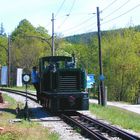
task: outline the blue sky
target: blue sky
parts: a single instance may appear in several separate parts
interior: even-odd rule
[[[101,22],[101,30],[105,30],[112,29],[127,27],[127,26],[140,25],[140,19],[139,15],[140,9],[140,0],[23,0],[0,0],[1,5],[0,12],[0,23],[2,22],[4,26],[5,30],[6,33],[9,34],[14,30],[22,19],[26,19],[30,21],[30,23],[36,27],[40,25],[41,26],[45,27],[49,32],[51,35],[51,17],[53,12],[55,16],[54,26],[55,24],[55,33],[64,36],[72,35],[77,34],[95,31],[97,31],[96,14],[95,15],[97,5],[100,9],[101,13],[100,12]]]

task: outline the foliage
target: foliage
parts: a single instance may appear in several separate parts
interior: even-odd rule
[[[0,53],[1,51],[0,56],[0,66],[5,65],[7,64],[7,60],[8,60],[7,56],[8,50],[8,39],[4,31],[3,23],[1,23],[0,32]]]
[[[4,30],[3,23],[1,23],[0,30],[0,35],[5,35]]]
[[[69,42],[75,44],[86,44],[90,45],[92,39],[97,36],[97,32],[90,32],[92,33],[88,33],[77,35],[65,37],[64,39]]]
[[[102,38],[101,42],[102,51],[103,69],[105,77],[105,84],[108,88],[108,99],[111,100],[123,101],[136,102],[140,96],[140,78],[139,74],[140,64],[139,57],[140,59],[140,43],[139,45],[140,39],[140,26],[135,26],[137,27],[132,27],[123,29],[113,30],[101,32]],[[40,26],[36,28],[27,20],[23,19],[12,33],[11,36],[11,43],[12,71],[15,71],[15,68],[20,67],[24,69],[24,71],[30,72],[32,66],[37,65],[40,57],[45,56],[51,56],[51,38],[47,31],[44,27]],[[98,86],[99,80],[99,53],[98,46],[97,31],[92,33],[78,35],[62,38],[60,35],[55,37],[55,55],[61,55],[70,56],[74,53],[76,58],[77,66],[80,67],[85,68],[87,73],[94,73],[96,80],[96,86]],[[7,61],[7,38],[3,33],[0,37],[0,51],[3,53],[0,53],[0,65],[6,65]],[[3,30],[2,27],[1,25],[1,30]]]
[[[6,40],[8,40],[6,36],[0,35],[0,53],[1,51],[0,56],[0,65],[6,65],[7,63],[7,61],[8,57],[7,59],[8,47],[8,41]]]
[[[129,27],[129,28],[113,30],[101,32],[102,37],[101,41],[102,55],[103,65],[103,69],[105,77],[105,84],[108,88],[108,99],[111,100],[122,101],[126,101],[136,103],[138,99],[139,96],[140,98],[140,78],[139,74],[140,64],[139,58],[140,50],[139,52],[140,44],[139,46],[140,38],[140,26],[135,26],[137,27]],[[66,37],[65,40],[76,44],[69,45],[69,48],[64,48],[68,50],[74,50],[72,51],[76,52],[76,56],[78,59],[78,65],[84,64],[84,68],[86,68],[87,72],[90,73],[94,73],[96,78],[96,83],[98,86],[99,80],[99,68],[98,49],[97,34],[98,33],[95,32],[91,33],[71,36],[70,37]]]
[[[133,30],[131,30],[125,29],[120,32],[114,33],[108,33],[103,39],[103,44],[102,42],[103,48],[103,57],[104,71],[107,78],[106,80],[106,84],[108,87],[109,98],[114,100],[125,101],[135,102],[137,97],[139,82],[140,78],[139,73],[140,66],[138,53],[137,53],[139,46],[137,43],[139,34]]]
[[[90,45],[93,38],[96,38],[97,34],[97,32],[91,32],[87,33],[81,34],[69,36],[68,37],[64,37],[64,39],[68,42],[72,43],[73,44],[85,44]],[[108,35],[108,32],[113,32],[111,33],[118,32],[119,32],[123,29],[119,28],[121,29],[114,29],[107,31],[101,31],[101,32],[104,37],[107,33]],[[132,27],[134,26],[131,27],[131,26],[128,28],[123,28],[126,29],[132,29],[136,31],[140,31],[140,25],[136,26]]]
[[[20,22],[17,28],[13,31],[11,36],[12,44],[12,63],[14,67],[20,67],[25,69],[25,71],[29,71],[34,65],[38,65],[38,62],[39,58],[45,55],[50,53],[50,47],[48,43],[43,40],[47,39],[44,37],[49,37],[48,33],[47,35],[47,30],[44,28],[40,26],[36,28],[33,26],[32,26],[30,22],[25,19],[21,21]]]
[[[93,72],[96,68],[95,64],[96,66],[97,55],[97,45],[93,44],[90,46],[89,46],[85,44],[72,44],[65,42],[66,43],[61,46],[64,46],[60,48],[59,51],[59,53],[61,49],[61,52],[64,52],[62,53],[70,56],[72,56],[70,55],[74,53],[76,58],[77,67],[85,68],[88,74],[89,73],[93,73]]]

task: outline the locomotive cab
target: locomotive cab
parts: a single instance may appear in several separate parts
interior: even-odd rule
[[[80,68],[76,68],[75,61],[76,60],[72,57],[60,56],[52,56],[48,57],[45,57],[41,58],[39,63],[40,83],[40,99],[39,99],[42,105],[52,112],[67,111],[84,110],[88,110],[89,106],[89,103],[88,94],[85,90],[86,86],[86,75],[85,70],[84,70]]]

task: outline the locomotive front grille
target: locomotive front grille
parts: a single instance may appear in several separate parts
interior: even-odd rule
[[[79,81],[78,83],[79,79],[79,75],[78,77],[79,74],[76,72],[69,72],[65,73],[61,73],[59,76],[59,91],[62,92],[74,92],[79,91]]]

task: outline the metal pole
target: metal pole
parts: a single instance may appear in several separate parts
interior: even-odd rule
[[[8,37],[8,88],[10,85],[11,72],[10,70],[11,68],[11,39],[9,34]]]
[[[101,96],[100,85],[98,85],[98,104],[101,105]]]
[[[52,23],[52,55],[53,57],[55,52],[54,39],[54,13],[52,13],[52,21],[51,19]]]
[[[25,86],[26,90],[26,95],[25,108],[24,107],[25,111],[25,119],[29,121],[30,121],[29,116],[28,101],[27,96],[27,84],[25,85],[26,87]]]
[[[98,38],[99,52],[99,61],[100,75],[100,88],[99,92],[100,90],[101,100],[101,105],[104,106],[105,106],[105,101],[104,88],[104,84],[103,73],[102,62],[102,58],[101,43],[101,38],[100,23],[100,16],[99,7],[97,7],[97,20],[98,34]]]

